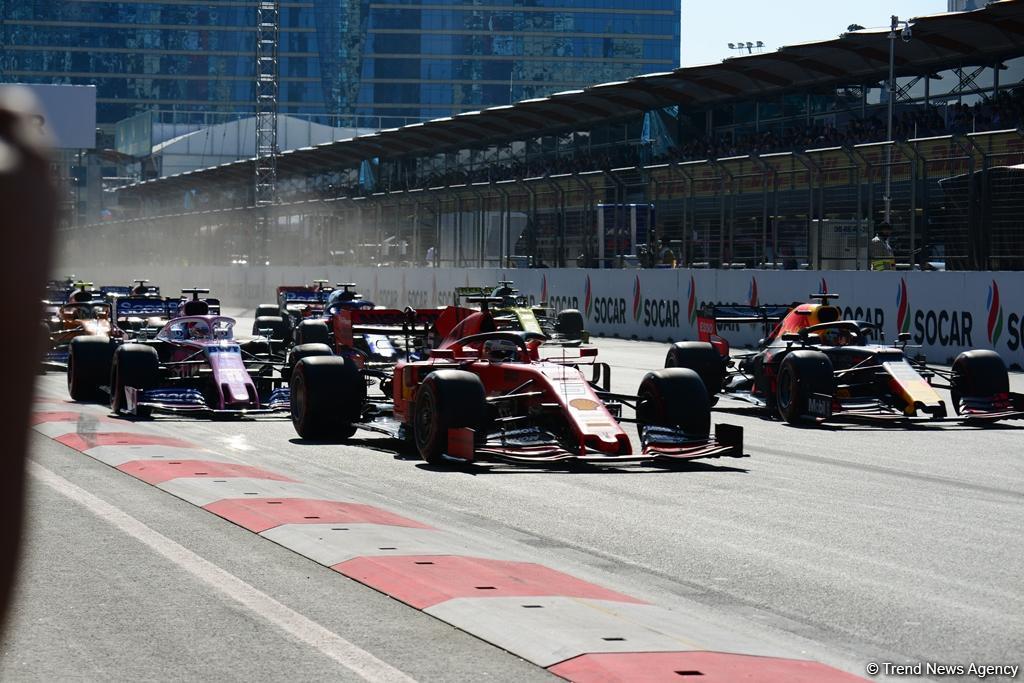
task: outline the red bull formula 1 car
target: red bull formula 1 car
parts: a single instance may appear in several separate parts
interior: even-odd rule
[[[720,424],[712,436],[708,395],[697,373],[679,368],[647,373],[636,395],[615,394],[609,390],[609,367],[596,361],[596,348],[584,347],[567,356],[569,350],[559,345],[556,357],[541,357],[544,336],[533,332],[498,330],[492,312],[486,309],[470,313],[450,328],[438,348],[431,351],[429,359],[397,362],[378,397],[368,397],[365,376],[351,359],[341,356],[304,358],[296,364],[292,378],[292,422],[300,437],[308,439],[344,440],[361,428],[408,441],[428,463],[437,465],[484,460],[539,466],[578,463],[605,465],[647,463],[665,466],[692,458],[743,457],[742,428]],[[641,446],[636,450],[620,422],[636,422]],[[625,408],[635,414],[631,418],[623,415]]]
[[[1010,392],[1007,368],[997,352],[977,349],[959,354],[950,369],[927,366],[923,359],[906,355],[910,335],[900,334],[893,346],[869,341],[882,333],[878,326],[871,322],[842,319],[841,309],[829,303],[839,295],[821,292],[812,296],[813,302],[787,307],[719,307],[704,311],[698,319],[699,342],[679,342],[669,349],[664,366],[691,368],[701,376],[710,395],[735,398],[760,407],[790,423],[841,421],[899,422],[913,419],[940,420],[947,418],[949,409],[935,389],[949,389],[956,420],[977,423],[1024,417],[1024,395]],[[718,324],[762,323],[766,333],[755,352],[732,357],[728,342],[718,334]]]

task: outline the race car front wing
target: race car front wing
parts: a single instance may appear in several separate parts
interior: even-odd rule
[[[722,457],[748,457],[743,451],[743,428],[735,425],[717,424],[714,436],[694,437],[674,428],[642,425],[639,429],[642,447],[640,454],[612,455],[588,448],[582,453],[569,451],[539,429],[529,428],[507,431],[490,436],[483,444],[474,445],[472,429],[449,429],[449,458],[463,461],[494,461],[520,465],[553,465],[577,463],[604,466],[636,464],[669,465],[673,462]]]
[[[202,392],[195,388],[177,389],[160,388],[143,390],[125,386],[127,408],[126,412],[130,414],[138,414],[138,408],[144,408],[154,412],[177,414],[196,414],[214,416],[239,415],[237,416],[271,414],[290,411],[290,390],[285,387],[274,389],[260,408],[217,408],[210,406]]]

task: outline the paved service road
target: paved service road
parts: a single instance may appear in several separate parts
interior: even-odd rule
[[[907,429],[852,427],[797,429],[743,412],[716,410],[714,420],[743,425],[749,458],[701,461],[679,471],[641,470],[548,472],[485,465],[444,472],[395,453],[392,441],[361,433],[347,445],[302,444],[286,420],[211,422],[161,417],[132,427],[201,444],[232,460],[278,473],[452,533],[463,542],[534,562],[683,615],[692,622],[697,643],[721,644],[723,637],[863,675],[868,661],[1018,664],[1024,659],[1024,590],[1020,559],[1024,554],[1024,454],[1021,427],[969,428],[950,424]],[[34,443],[29,542],[18,607],[0,659],[0,678],[282,678],[407,676],[423,680],[526,680],[549,676],[542,669],[40,435]],[[664,344],[598,339],[602,359],[613,367],[613,390],[634,392],[645,371],[662,363]],[[199,568],[231,575],[255,603],[247,606]],[[41,396],[64,397],[63,378],[52,374],[40,380]],[[157,535],[137,537],[116,524],[116,510]],[[171,559],[144,539],[184,550]],[[78,491],[113,508],[92,505]],[[318,627],[336,638],[317,640]]]

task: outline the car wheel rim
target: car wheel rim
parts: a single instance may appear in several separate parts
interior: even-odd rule
[[[303,395],[304,387],[304,383],[301,379],[301,374],[294,383],[294,390],[291,394],[291,412],[293,421],[300,422],[304,414],[305,404]]]
[[[653,409],[653,405],[654,398],[650,392],[645,391],[639,393],[637,405],[637,418],[638,426],[650,424],[652,420],[651,414]]]
[[[417,407],[415,427],[415,437],[417,445],[421,450],[427,448],[431,440],[435,412],[433,402],[433,394],[427,393]],[[425,387],[420,390],[427,390]]]
[[[778,401],[780,408],[784,410],[789,408],[792,398],[792,389],[791,385],[792,379],[792,374],[788,371],[784,371],[779,379]]]

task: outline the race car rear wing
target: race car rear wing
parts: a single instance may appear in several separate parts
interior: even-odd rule
[[[282,305],[292,303],[299,304],[322,304],[326,302],[333,289],[329,288],[318,289],[310,286],[301,285],[299,286],[282,286],[277,288],[278,303]]]
[[[170,313],[170,305],[167,300],[153,297],[118,297],[115,303],[114,317],[118,320],[122,320],[134,317],[138,318],[167,317]]]
[[[458,306],[462,300],[472,297],[482,297],[489,296],[494,288],[471,286],[465,286],[463,287],[455,287],[453,291],[453,304]]]
[[[183,298],[172,298],[170,297],[165,300],[168,306],[168,313],[171,317],[176,316],[185,315],[184,306],[190,300]],[[219,299],[215,298],[204,298],[201,300],[207,303],[209,315],[221,315],[221,304]]]
[[[443,309],[434,309],[416,310],[409,308],[404,310],[394,309],[341,309],[331,317],[335,343],[345,346],[354,346],[355,335],[370,334],[417,337],[425,336],[441,316]]]
[[[700,341],[711,342],[721,338],[718,331],[718,324],[762,324],[765,337],[770,334],[774,326],[779,324],[792,307],[788,305],[768,305],[756,306],[734,305],[716,305],[703,308],[698,313],[697,317],[698,337]]]
[[[104,285],[99,288],[99,291],[106,297],[110,297],[111,295],[115,295],[119,297],[126,297],[131,295],[131,287],[125,286],[118,286]]]
[[[520,294],[514,289],[508,294],[498,296],[494,294],[498,288],[490,287],[483,287],[468,286],[464,287],[455,287],[453,291],[453,304],[457,307],[464,301],[474,303],[470,299],[477,299],[484,298],[493,299],[492,303],[497,306],[508,307],[533,307],[528,297]],[[508,285],[511,281],[501,281],[500,285]],[[537,305],[538,310],[545,307]]]

